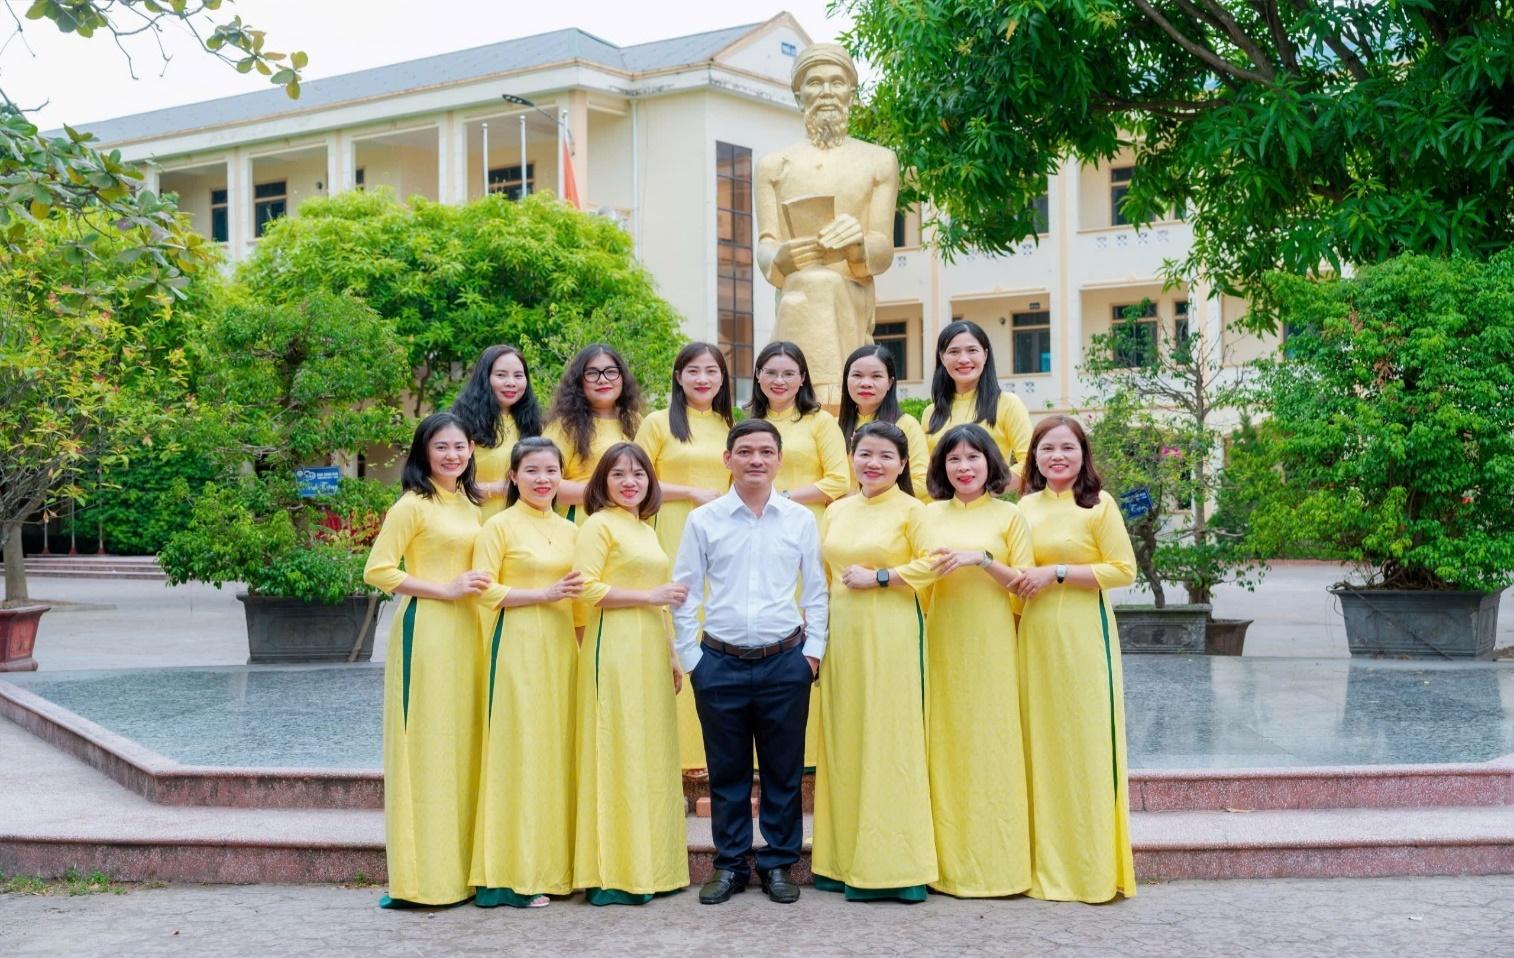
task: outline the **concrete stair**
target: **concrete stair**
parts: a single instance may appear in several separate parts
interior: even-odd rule
[[[131,557],[87,555],[56,555],[46,556],[32,555],[25,558],[25,568],[28,576],[60,578],[166,580],[166,576],[159,567],[154,556]]]

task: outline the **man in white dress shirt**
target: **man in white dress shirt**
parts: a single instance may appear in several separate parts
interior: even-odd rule
[[[811,684],[817,675],[827,638],[827,594],[816,523],[811,511],[772,490],[781,460],[781,439],[776,428],[764,420],[747,419],[729,431],[724,461],[733,474],[730,492],[690,512],[672,574],[675,582],[689,587],[689,600],[673,611],[676,653],[693,689],[705,745],[711,795],[711,821],[716,852],[714,877],[701,888],[700,902],[714,905],[745,889],[750,877],[748,856],[753,854],[751,799],[754,746],[760,771],[760,827],[767,844],[753,855],[762,888],[774,902],[791,903],[800,896],[789,870],[799,857],[803,838],[801,794],[805,732]]]

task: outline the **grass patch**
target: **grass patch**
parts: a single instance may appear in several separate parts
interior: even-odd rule
[[[49,879],[38,876],[0,876],[0,894],[19,894],[40,896],[63,895],[76,896],[102,894],[125,894],[130,890],[128,885],[116,882],[107,874],[97,870],[84,874],[77,867],[69,867],[61,878]],[[161,887],[163,883],[154,883]]]
[[[347,888],[371,888],[376,887],[380,884],[362,872],[358,872],[347,882],[341,883],[340,887]]]

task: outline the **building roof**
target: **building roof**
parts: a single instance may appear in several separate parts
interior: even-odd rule
[[[265,119],[353,101],[368,100],[421,88],[458,84],[490,76],[571,61],[595,64],[634,74],[702,64],[764,24],[754,23],[620,48],[577,28],[566,29],[305,82],[299,100],[290,100],[281,87],[79,125],[79,130],[93,133],[105,144],[154,138],[195,129]]]

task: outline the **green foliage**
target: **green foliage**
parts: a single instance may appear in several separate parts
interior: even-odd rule
[[[1209,521],[1224,481],[1215,466],[1224,435],[1216,422],[1222,415],[1246,411],[1250,402],[1245,370],[1225,369],[1222,351],[1200,330],[1166,348],[1132,348],[1133,325],[1093,337],[1083,369],[1099,390],[1103,411],[1090,430],[1096,463],[1110,492],[1117,496],[1144,488],[1151,499],[1151,510],[1143,516],[1126,517],[1140,573],[1159,608],[1165,605],[1163,581],[1182,582],[1192,604],[1212,604],[1214,587],[1228,580],[1252,589],[1266,569],[1244,550],[1239,532]],[[1227,500],[1234,510],[1245,509],[1240,487],[1232,487]],[[1148,360],[1144,364],[1124,365],[1136,353]],[[1128,312],[1139,316],[1147,304],[1139,304]]]
[[[676,312],[656,294],[650,275],[633,259],[630,237],[607,219],[579,212],[542,193],[518,203],[497,195],[462,206],[436,204],[419,197],[402,204],[382,189],[314,199],[301,206],[300,216],[275,223],[237,275],[253,295],[269,302],[288,301],[320,288],[357,296],[395,324],[418,383],[416,414],[422,400],[436,408],[449,400],[482,348],[498,342],[514,343],[525,352],[544,403],[563,367],[578,349],[593,341],[608,341],[622,351],[654,405],[666,396],[668,368],[683,341]]]
[[[394,444],[404,440],[407,428],[397,402],[409,379],[404,351],[392,323],[353,297],[317,291],[299,300],[270,306],[239,296],[209,322],[192,343],[198,389],[204,401],[202,427],[208,427],[212,445],[232,467],[250,458],[267,468],[283,470],[327,461],[333,453],[378,444]]]
[[[193,494],[218,474],[205,454],[176,446],[157,435],[152,446],[109,471],[83,466],[80,485],[85,489],[85,502],[71,515],[64,511],[62,528],[66,535],[72,526],[82,538],[102,534],[107,552],[120,555],[148,555],[156,553],[183,523],[186,510],[174,493],[176,483],[182,481]]]
[[[301,501],[292,475],[271,473],[207,485],[196,495],[181,480],[176,487],[176,501],[186,518],[157,557],[171,584],[200,580],[219,587],[229,582],[244,582],[253,594],[294,598],[331,604],[351,595],[373,592],[362,581],[363,566],[383,515],[396,496],[395,489],[369,480],[343,479],[336,494]]]
[[[1230,434],[1224,468],[1219,477],[1216,508],[1210,525],[1233,540],[1239,553],[1255,560],[1296,559],[1343,561],[1344,556],[1329,544],[1302,538],[1292,518],[1307,490],[1286,481],[1282,464],[1281,440],[1276,423],[1269,419],[1256,420],[1244,415],[1239,426]]]
[[[914,171],[902,199],[928,198],[939,214],[933,223],[946,249],[1004,252],[1037,233],[1032,205],[1063,156],[1096,163],[1132,146],[1139,162],[1123,207],[1127,220],[1140,221],[1181,207],[1194,227],[1194,243],[1175,273],[1207,275],[1232,293],[1275,268],[1306,275],[1328,264],[1377,262],[1404,251],[1489,254],[1508,245],[1514,234],[1514,13],[1507,0],[1398,0],[1390,3],[978,0],[837,0],[855,18],[848,44],[880,72],[858,130],[898,151],[902,167]]]
[[[123,290],[183,295],[194,275],[219,257],[215,247],[190,229],[171,200],[139,188],[143,174],[125,164],[118,149],[103,154],[92,146],[94,137],[65,126],[61,137],[44,137],[5,91],[0,88],[0,243],[15,252],[36,224],[48,221],[65,224],[75,236],[59,252],[72,265],[94,264],[107,270],[112,260],[96,252],[97,234],[112,234],[125,245],[113,252],[117,261],[134,266],[131,284],[124,286],[93,273],[70,294],[110,299]],[[265,49],[265,34],[236,18],[218,22],[207,14],[222,7],[220,0],[36,0],[25,11],[26,20],[51,22],[61,31],[87,38],[102,34],[120,38],[177,25],[191,31],[204,49],[244,73],[255,69],[294,98],[299,96],[300,73],[308,59],[302,51],[287,55]],[[18,18],[12,40],[23,31]]]
[[[1363,271],[1353,279],[1318,282],[1282,275],[1270,277],[1268,291],[1290,331],[1287,357],[1270,363],[1264,381],[1285,480],[1297,496],[1261,502],[1252,521],[1259,548],[1268,549],[1293,537],[1337,550],[1356,565],[1370,586],[1498,591],[1514,581],[1514,384],[1514,251],[1505,251],[1488,262],[1407,255]]]
[[[909,414],[923,423],[924,411],[930,404],[930,400],[926,398],[912,398],[900,397],[899,402],[901,412]]]
[[[64,254],[71,236],[68,225],[54,221],[41,225],[27,224],[11,255],[0,264],[0,447],[7,452],[0,460],[0,542],[7,540],[23,520],[57,498],[88,499],[78,480],[85,464],[107,473],[126,466],[138,451],[150,449],[155,437],[166,434],[165,424],[192,404],[186,391],[188,366],[180,341],[196,324],[193,309],[204,297],[177,298],[151,285],[152,267],[140,259],[123,259],[113,254],[129,247],[132,240],[116,232],[92,234],[88,243],[106,255],[107,265],[98,269],[115,289],[109,298],[75,297],[81,278],[91,267]],[[215,273],[206,262],[184,278],[213,286]],[[9,600],[25,598],[24,579],[10,578]]]

